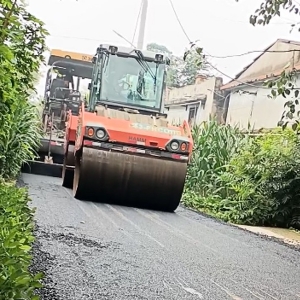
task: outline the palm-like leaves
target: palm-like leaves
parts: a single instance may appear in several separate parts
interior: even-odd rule
[[[35,150],[39,147],[41,135],[40,129],[40,123],[35,107],[25,101],[20,101],[19,105],[12,111],[8,114],[8,108],[3,106],[1,111],[0,128],[0,177],[7,178],[13,178],[19,173],[21,165],[27,161],[34,158],[35,154]]]
[[[298,136],[291,130],[275,129],[258,136],[252,137],[248,134],[244,135],[239,132],[238,128],[225,125],[219,125],[214,119],[193,128],[194,148],[192,160],[188,170],[183,203],[190,206],[212,214],[227,221],[253,225],[293,226],[300,229],[300,145]]]

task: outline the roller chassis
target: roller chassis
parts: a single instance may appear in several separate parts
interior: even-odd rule
[[[88,117],[82,106],[78,119],[77,136],[76,144],[68,143],[66,149],[63,166],[63,186],[67,188],[73,189],[73,194],[75,198],[82,200],[100,201],[116,203],[129,206],[149,208],[172,212],[178,207],[183,190],[189,156],[188,154],[176,154],[155,147],[143,146],[133,142],[125,143],[120,140],[100,141],[87,137],[84,133],[86,128],[82,121],[83,116]],[[105,108],[111,111],[112,115],[121,112],[116,109]],[[156,140],[155,134],[153,131],[151,139]],[[82,141],[79,140],[82,132]],[[150,114],[147,118],[151,118]]]
[[[63,186],[73,190],[74,197],[80,200],[86,200],[117,203],[123,205],[155,209],[172,212],[179,206],[193,144],[189,125],[185,121],[181,126],[175,127],[168,124],[167,117],[163,112],[163,102],[161,102],[159,110],[145,107],[142,110],[138,103],[130,101],[124,104],[108,100],[95,102],[100,95],[102,86],[101,80],[102,72],[107,69],[102,68],[101,59],[109,54],[102,55],[106,51],[101,44],[92,60],[93,69],[88,108],[79,97],[76,102],[71,96],[67,99],[60,97],[53,98],[48,97],[43,111],[44,133],[41,149],[48,149],[48,154],[43,163],[45,169],[54,165],[59,166]],[[140,52],[133,54],[131,49],[126,55],[125,49],[121,57],[132,56],[136,54],[140,62],[146,58]],[[133,65],[128,66],[141,70],[146,66],[135,61]],[[170,149],[173,142],[178,141],[177,152]],[[99,138],[96,132],[100,129],[105,132],[103,138]],[[55,152],[61,160],[58,165]],[[161,59],[157,64],[166,64]],[[161,96],[162,86],[157,91]],[[90,129],[94,130],[92,135],[88,134]],[[104,84],[110,84],[109,80]]]

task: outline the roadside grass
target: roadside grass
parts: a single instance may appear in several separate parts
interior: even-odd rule
[[[14,182],[5,182],[1,179],[0,184],[0,238],[1,242],[0,253],[0,299],[30,299],[35,300],[40,298],[34,295],[35,288],[42,288],[40,281],[44,274],[39,273],[33,276],[29,270],[32,258],[30,251],[34,240],[33,232],[34,226],[33,217],[34,211],[28,207],[29,200],[26,188],[20,188],[16,187]]]
[[[40,123],[36,112],[36,108],[26,101],[21,101],[18,106],[8,112],[3,109],[2,112],[7,112],[4,117],[0,122],[0,288],[0,300],[16,299],[35,300],[40,299],[35,293],[35,289],[41,288],[42,273],[35,274],[31,274],[29,270],[32,260],[31,250],[32,250],[34,224],[33,220],[34,210],[30,209],[28,205],[30,201],[28,195],[27,188],[21,188],[17,187],[15,178],[19,175],[22,164],[35,157],[35,148],[38,147],[40,139]]]
[[[227,222],[238,224],[257,226],[289,227],[300,228],[300,204],[299,200],[300,190],[300,147],[299,138],[296,133],[288,129],[277,128],[255,137],[240,133],[237,128],[226,125],[219,125],[213,119],[193,129],[194,145],[194,151],[188,171],[184,193],[182,201],[185,206],[195,209]]]
[[[5,13],[0,16],[0,35],[1,39],[0,54],[0,178],[0,300],[13,300],[17,299],[30,300],[40,299],[34,293],[36,288],[42,287],[40,281],[43,275],[39,273],[32,275],[28,269],[32,261],[31,252],[34,239],[33,232],[33,217],[34,211],[30,209],[28,205],[30,200],[26,188],[18,188],[15,183],[23,163],[35,157],[35,149],[39,146],[40,136],[40,124],[36,110],[28,101],[34,90],[34,86],[40,66],[44,59],[43,54],[46,48],[45,41],[48,34],[40,20],[27,11],[26,4],[22,1],[7,0],[0,2]]]

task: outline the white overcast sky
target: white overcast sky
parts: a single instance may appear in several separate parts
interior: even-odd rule
[[[297,19],[293,14],[285,13],[275,19],[267,27],[249,25],[249,17],[259,6],[262,0],[218,0],[173,0],[174,5],[185,29],[191,40],[199,40],[205,51],[211,55],[222,56],[237,54],[253,50],[263,50],[279,38],[300,40],[300,32],[289,33],[291,24]],[[115,30],[131,41],[132,39],[140,6],[141,0],[27,0],[29,11],[45,22],[50,35],[47,41],[48,47],[93,54],[98,45],[102,42],[128,46],[125,41],[116,35],[112,30]],[[164,45],[177,55],[183,55],[184,49],[188,46],[188,42],[178,23],[168,0],[149,0],[148,12],[145,37],[145,44],[152,42]],[[240,57],[221,59],[212,59],[213,63],[219,70],[232,77],[255,58],[257,53]],[[225,82],[230,81],[229,77],[223,77]]]

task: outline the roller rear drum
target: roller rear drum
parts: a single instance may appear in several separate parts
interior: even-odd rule
[[[182,162],[163,160],[158,158],[146,157],[116,152],[111,152],[87,148],[83,148],[82,156],[75,159],[75,168],[73,189],[75,198],[82,200],[87,200],[103,202],[110,202],[125,205],[150,208],[168,211],[173,211],[178,207],[183,191],[187,168],[187,164]]]

